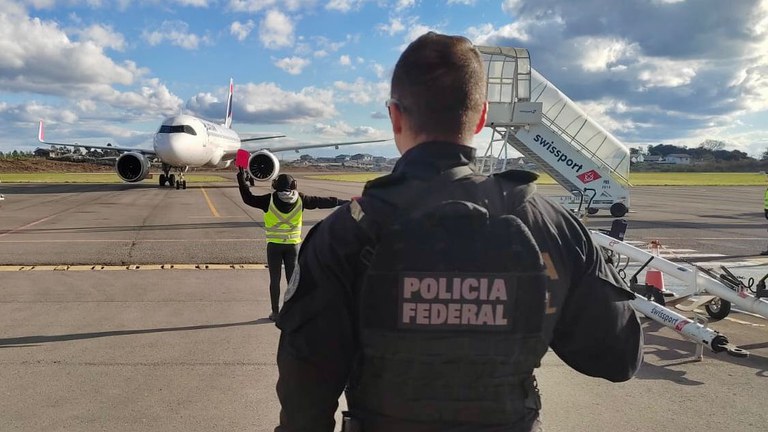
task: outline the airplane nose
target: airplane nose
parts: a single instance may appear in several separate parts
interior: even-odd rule
[[[179,165],[181,161],[180,155],[184,154],[184,143],[177,134],[158,134],[155,136],[154,143],[155,151],[161,160],[166,163],[173,165]]]
[[[160,159],[165,163],[175,166],[195,166],[203,164],[207,162],[207,156],[203,146],[200,142],[200,137],[190,135],[181,133],[159,133],[154,138],[155,151]]]

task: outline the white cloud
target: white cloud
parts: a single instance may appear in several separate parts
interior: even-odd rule
[[[255,13],[268,8],[272,7],[276,5],[276,0],[230,0],[228,5],[231,10],[238,12],[244,12]]]
[[[290,11],[298,11],[304,9],[310,9],[316,5],[319,0],[235,0],[229,0],[228,4],[228,8],[234,11],[239,12],[255,13],[275,7],[280,7]]]
[[[74,31],[80,36],[80,41],[90,41],[100,47],[112,49],[118,51],[123,51],[126,45],[125,38],[121,33],[117,32],[110,26],[95,24],[88,27]]]
[[[339,63],[344,66],[350,66],[351,64],[351,60],[349,55],[341,55],[339,59]]]
[[[325,7],[328,10],[332,10],[341,12],[346,13],[359,8],[366,0],[329,0]]]
[[[203,8],[207,8],[209,5],[209,0],[173,0],[178,4],[184,6],[198,7]]]
[[[230,32],[236,39],[240,41],[244,41],[255,27],[255,24],[253,20],[249,20],[244,23],[238,21],[234,21],[230,26]]]
[[[12,106],[4,103],[0,104],[0,118],[7,122],[20,123],[31,123],[36,124],[41,118],[48,122],[54,122],[73,123],[78,121],[78,115],[71,110],[42,104],[36,101],[32,101],[21,104]]]
[[[259,31],[259,36],[263,46],[270,49],[276,49],[288,47],[292,45],[294,41],[294,24],[288,16],[277,10],[270,10],[261,21]]]
[[[377,63],[373,63],[371,66],[376,76],[379,80],[383,80],[385,78],[386,68],[382,65]]]
[[[192,50],[196,50],[201,43],[211,43],[207,36],[200,36],[189,32],[189,26],[186,22],[180,21],[163,21],[158,30],[151,31],[145,30],[142,33],[142,37],[152,46],[158,45],[164,42],[167,42],[174,46],[178,46],[184,49]]]
[[[516,14],[522,5],[524,0],[503,0],[501,5],[502,11],[507,14],[512,15]]]
[[[655,87],[676,87],[685,86],[691,83],[696,76],[698,71],[702,66],[700,61],[677,60],[655,58],[643,58],[638,66],[637,78],[643,84],[642,88],[645,89]]]
[[[314,121],[335,116],[337,112],[334,104],[332,91],[311,87],[305,88],[298,92],[292,92],[281,89],[277,84],[271,83],[250,84],[238,85],[234,98],[233,114],[236,122],[256,124],[275,124]],[[208,93],[201,93],[188,100],[186,104],[187,109],[204,117],[214,119],[223,117],[225,107],[226,95],[223,91],[219,98]]]
[[[353,82],[348,82],[338,81],[334,82],[334,87],[339,93],[339,100],[344,101],[349,101],[356,104],[364,105],[370,103],[379,101],[383,104],[385,100],[389,98],[389,83],[381,81],[375,82],[371,82],[359,78]]]
[[[414,0],[396,0],[395,7],[395,11],[399,12],[405,9],[411,8],[411,7],[415,6],[416,1]],[[449,0],[449,3],[453,1],[456,1],[454,0]]]
[[[299,57],[288,57],[276,60],[274,64],[281,69],[292,75],[298,75],[302,72],[304,68],[310,64],[310,60]]]
[[[474,5],[476,2],[476,0],[448,0],[447,2],[449,5],[452,4],[470,5]]]
[[[367,126],[352,126],[343,121],[339,121],[332,124],[316,123],[310,127],[307,132],[313,135],[318,135],[335,138],[348,137],[364,140],[365,139],[380,139],[390,137],[386,132]]]
[[[129,85],[145,72],[133,63],[128,61],[118,64],[105,55],[102,47],[91,41],[79,42],[72,41],[55,23],[21,15],[4,13],[0,15],[0,89],[7,91],[28,91],[59,95],[73,93],[92,84],[115,84]]]
[[[405,31],[405,26],[402,21],[399,17],[391,17],[388,24],[380,24],[377,28],[391,36],[392,36],[398,33]]]
[[[579,48],[576,54],[577,62],[584,71],[593,72],[606,71],[617,66],[619,61],[630,58],[634,59],[639,56],[639,48],[637,45],[625,40],[603,37],[580,37],[572,40],[572,45]]]

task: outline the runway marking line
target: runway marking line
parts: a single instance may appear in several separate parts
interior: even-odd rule
[[[151,270],[262,270],[268,267],[264,264],[247,264],[142,264],[120,265],[4,265],[0,266],[0,272],[31,271],[111,271],[130,270],[134,271]]]
[[[200,187],[200,189],[202,192],[208,205],[210,210],[214,217],[220,217],[220,216],[217,210],[210,199],[205,189],[206,188]]]

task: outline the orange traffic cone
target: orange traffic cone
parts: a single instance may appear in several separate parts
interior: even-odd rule
[[[650,267],[646,272],[645,280],[645,284],[656,288],[663,296],[668,297],[674,296],[674,294],[665,289],[664,276],[661,271]],[[651,253],[655,256],[659,256],[660,254],[659,250],[661,246],[660,242],[657,240],[653,240],[650,245],[651,247]]]
[[[650,269],[646,271],[645,284],[651,286],[655,287],[658,291],[665,292],[663,273],[661,271],[654,269]]]

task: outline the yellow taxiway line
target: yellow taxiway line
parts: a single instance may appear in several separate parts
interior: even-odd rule
[[[220,217],[220,216],[217,210],[210,199],[205,189],[201,187],[200,189],[202,192],[208,205],[210,210],[214,217]]]

